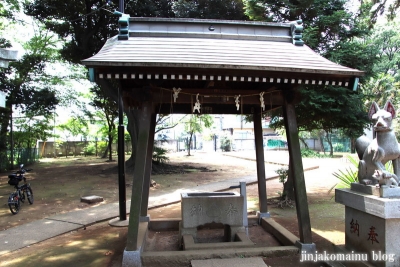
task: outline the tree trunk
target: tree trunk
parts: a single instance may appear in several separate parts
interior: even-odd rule
[[[104,152],[101,158],[106,158],[108,154],[109,149],[109,145],[107,144],[106,150]]]
[[[320,142],[321,151],[325,154],[325,150],[323,142],[323,138],[322,135],[319,135],[319,138],[318,138]]]
[[[5,163],[6,161],[7,163],[5,167],[5,168],[9,168],[11,166],[8,166],[9,164],[7,157],[7,152],[8,146],[7,148],[8,143],[7,138],[8,140],[8,128],[10,124],[11,109],[11,105],[6,102],[6,109],[1,109],[1,115],[0,135],[0,160]]]
[[[309,148],[307,144],[304,139],[304,138],[299,137],[299,140],[302,142],[306,149],[310,149]]]
[[[127,117],[128,122],[127,126],[127,130],[130,135],[131,139],[131,156],[126,162],[126,168],[129,168],[134,169],[135,165],[136,152],[138,135],[138,130],[139,124],[138,124],[140,113],[140,111],[136,109],[131,109],[124,105],[124,111]],[[102,84],[102,89],[112,98],[116,101],[118,101],[118,90],[114,90],[116,89],[109,83],[105,83],[104,80]]]
[[[69,144],[67,140],[65,150],[66,159],[68,156],[68,152]]]
[[[108,136],[109,140],[108,147],[109,157],[109,161],[112,161],[112,145],[113,139],[112,134],[109,134]]]
[[[139,111],[137,110],[125,110],[125,112],[127,116],[128,122],[127,127],[127,131],[129,132],[131,139],[131,156],[126,162],[126,167],[134,169],[135,165],[136,151],[138,135],[138,127]]]
[[[295,200],[294,192],[293,177],[291,174],[291,169],[290,171],[291,165],[290,161],[289,159],[289,164],[288,177],[285,183],[284,182],[283,195],[284,195],[286,199]]]
[[[190,132],[190,135],[189,140],[187,145],[188,147],[188,156],[192,156],[190,154],[191,145],[193,134],[193,132]]]
[[[333,157],[333,147],[331,138],[332,138],[330,134],[329,135],[328,131],[324,131],[326,132],[326,138],[328,143],[330,147],[330,157]]]
[[[356,153],[355,147],[355,143],[356,139],[355,138],[351,138],[350,141],[351,149],[350,147],[351,153]]]

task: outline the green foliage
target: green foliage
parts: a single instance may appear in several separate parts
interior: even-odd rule
[[[285,186],[285,182],[287,181],[289,173],[289,169],[287,168],[280,168],[275,171],[278,175],[279,182],[282,183],[282,188],[283,186],[282,192],[278,192],[279,196],[280,194],[281,199],[285,199],[286,197],[286,193],[284,188]]]
[[[351,184],[351,183],[358,182],[358,160],[353,158],[351,155],[346,155],[347,159],[352,165],[352,167],[348,168],[347,167],[344,171],[342,170],[337,171],[339,172],[334,172],[333,175],[335,177],[339,180],[339,183],[338,183],[331,188],[328,192],[330,193],[333,189],[338,188],[350,188]]]
[[[108,95],[105,92],[102,88],[103,87],[95,86],[90,89],[91,93],[96,96],[90,103],[97,111],[96,113],[92,114],[88,114],[92,120],[100,119],[103,123],[102,127],[99,131],[104,135],[102,136],[107,136],[108,144],[108,149],[109,155],[108,153],[109,160],[112,160],[112,144],[117,134],[116,121],[118,117],[118,106],[117,102]]]
[[[372,75],[372,67],[375,62],[376,47],[371,43],[363,42],[363,37],[370,32],[359,15],[351,12],[345,8],[346,1],[338,0],[296,1],[246,0],[246,14],[253,19],[278,22],[284,22],[302,19],[305,29],[303,35],[304,42],[318,53],[333,61],[346,66],[365,70],[368,75]],[[301,101],[296,107],[296,114],[299,131],[324,130],[328,136],[335,129],[343,129],[352,138],[358,137],[363,133],[363,129],[369,124],[364,108],[362,94],[352,92],[347,88],[324,86],[302,86],[299,91],[301,95]],[[282,112],[277,110],[272,113],[272,122],[269,126],[276,129],[284,127]]]
[[[104,153],[107,149],[108,145],[108,142],[104,141],[98,141],[97,145],[98,147],[98,154],[100,155]]]
[[[279,182],[283,184],[287,181],[289,171],[288,168],[281,168],[275,171],[278,175]]]
[[[322,158],[327,156],[322,154],[321,154],[313,150],[309,149],[301,149],[301,156],[304,158]]]
[[[4,27],[3,24],[3,18],[6,19],[14,19],[14,13],[18,12],[20,9],[19,1],[17,0],[2,0],[0,3],[0,30]]]
[[[229,1],[225,0],[201,0],[197,1],[185,0],[179,0],[174,3],[173,8],[176,17],[185,18],[217,19],[238,20],[244,20],[248,19],[244,12],[243,0],[233,0]]]
[[[303,38],[308,46],[317,51],[321,52],[326,51],[335,44],[350,37],[354,36],[357,25],[355,22],[355,16],[345,8],[346,1],[340,0],[295,1],[276,0],[246,0],[246,13],[251,19],[256,20],[276,22],[287,22],[302,19],[307,30],[304,34]]]
[[[156,146],[155,146],[153,150],[152,159],[153,163],[158,164],[163,164],[168,162],[169,160],[168,156],[167,155],[167,150],[163,148]]]
[[[105,1],[77,0],[72,0],[67,2],[50,0],[34,0],[24,4],[24,9],[26,14],[35,18],[46,25],[46,28],[56,33],[58,36],[66,41],[60,52],[63,58],[69,62],[80,64],[81,60],[90,57],[99,51],[107,39],[117,34],[117,19],[109,14],[118,8],[118,1],[113,1],[109,4]],[[167,0],[152,1],[148,0],[135,0],[131,1],[126,1],[125,13],[137,17],[145,16],[154,17],[173,17],[171,6],[171,2]]]
[[[95,155],[96,149],[96,147],[95,142],[90,142],[84,147],[84,151],[85,155]]]
[[[88,126],[87,122],[84,118],[79,116],[80,117],[73,117],[71,118],[65,123],[57,126],[58,128],[66,133],[66,135],[70,135],[69,134],[73,137],[75,137],[79,135],[87,136],[88,132]]]
[[[333,149],[334,147],[334,151],[339,152],[345,152],[345,148],[343,144],[341,143],[336,143],[335,145],[334,143]]]
[[[193,134],[196,133],[202,133],[204,128],[209,128],[212,126],[213,122],[213,117],[207,114],[197,115],[192,114],[192,115],[187,117],[183,119],[185,133],[186,132],[188,134],[189,138],[187,145],[186,143],[187,147],[188,155],[190,155],[190,146],[192,139]]]
[[[19,60],[14,62],[9,62],[9,67],[0,71],[0,79],[1,91],[7,93],[6,105],[6,109],[2,111],[0,118],[0,151],[5,153],[10,148],[9,130],[11,118],[11,110],[16,109],[24,115],[18,121],[14,121],[17,139],[15,139],[17,146],[24,148],[28,148],[36,146],[37,139],[47,140],[51,126],[50,122],[54,110],[59,101],[56,95],[56,85],[53,83],[57,76],[50,73],[49,70],[51,63],[55,62],[58,56],[56,47],[58,43],[48,32],[39,27],[35,29],[33,37],[27,40],[22,44],[25,50]],[[1,46],[9,47],[9,43],[3,39],[0,39]]]
[[[338,183],[332,187],[329,191],[330,192],[335,188],[350,188],[351,184],[352,183],[359,182],[358,179],[358,170],[359,160],[354,158],[350,155],[346,155],[347,160],[351,163],[351,167],[344,170],[339,170],[338,172],[334,172],[333,175],[335,177],[339,180],[339,183]],[[393,167],[392,161],[388,161],[385,165],[385,169],[389,172],[392,173],[394,172]]]
[[[341,130],[347,137],[354,138],[361,136],[364,130],[370,123],[370,122],[364,109],[364,105],[362,101],[361,95],[352,92],[346,88],[329,86],[323,88],[307,87],[299,88],[302,100],[296,107],[296,117],[299,131],[306,131],[310,132],[316,130],[324,130],[325,138],[329,139],[336,130]],[[283,128],[284,124],[283,117],[280,109],[271,113],[271,119],[270,128]],[[333,156],[333,149],[329,153]]]
[[[231,151],[231,144],[232,146],[230,138],[226,135],[223,135],[220,139],[220,147],[222,151],[226,152]]]

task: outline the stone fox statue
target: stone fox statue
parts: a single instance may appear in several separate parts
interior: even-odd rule
[[[365,136],[359,137],[356,141],[356,150],[360,160],[358,168],[358,178],[360,183],[376,185],[377,184],[385,184],[384,179],[379,179],[382,177],[391,177],[399,184],[398,175],[398,162],[400,154],[400,149],[395,134],[391,128],[392,120],[396,116],[395,108],[389,100],[385,105],[383,109],[380,109],[377,104],[373,102],[369,111],[368,114],[373,123],[373,128],[376,134],[375,139],[371,140]],[[384,165],[392,159],[394,174],[388,173]],[[380,172],[380,176],[376,174]]]

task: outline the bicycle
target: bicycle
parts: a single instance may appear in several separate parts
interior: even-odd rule
[[[31,188],[29,183],[26,182],[26,179],[24,175],[25,173],[30,171],[33,169],[25,169],[23,168],[24,164],[21,164],[19,170],[15,173],[9,175],[8,177],[9,179],[8,184],[13,186],[17,190],[16,191],[10,194],[8,201],[8,205],[12,214],[16,214],[20,211],[21,202],[24,203],[26,198],[31,206],[32,205],[34,201],[33,192]],[[22,180],[25,181],[23,185],[19,186],[19,184]]]

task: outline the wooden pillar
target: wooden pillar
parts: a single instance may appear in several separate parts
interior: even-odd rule
[[[264,152],[263,143],[263,136],[261,118],[261,109],[257,108],[254,113],[253,120],[254,125],[255,145],[256,152],[257,174],[258,185],[259,201],[259,208],[261,214],[268,212],[267,201],[266,184]]]
[[[287,137],[290,161],[290,171],[293,178],[293,182],[295,197],[297,215],[300,239],[300,242],[304,244],[312,244],[311,227],[308,205],[302,160],[301,156],[296,117],[294,105],[291,100],[291,94],[289,93],[285,98],[285,104],[283,108],[283,112]]]
[[[143,189],[142,197],[141,214],[140,212],[141,217],[145,217],[147,216],[149,195],[150,183],[152,168],[152,159],[154,143],[154,139],[156,123],[156,114],[152,113],[150,117],[151,121],[150,120],[149,131],[149,137],[147,149],[146,167],[145,172],[144,178]]]
[[[138,141],[133,181],[132,186],[132,191],[130,212],[129,221],[127,240],[126,251],[134,251],[138,250],[138,238],[140,218],[140,214],[142,198],[144,179],[146,168],[146,164],[148,148],[149,136],[150,123],[151,119],[152,107],[151,103],[145,102],[143,104],[139,120],[139,124]]]

